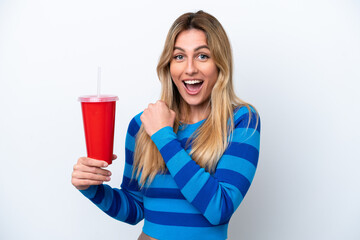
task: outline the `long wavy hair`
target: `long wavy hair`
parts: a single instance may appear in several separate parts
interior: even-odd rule
[[[157,72],[161,85],[161,99],[176,113],[176,117],[173,129],[176,134],[180,125],[180,119],[186,123],[189,119],[189,106],[182,98],[180,94],[172,80],[170,72],[170,63],[172,59],[175,44],[177,36],[183,31],[194,29],[202,30],[206,35],[208,45],[213,59],[218,69],[218,78],[212,90],[209,105],[210,109],[210,113],[207,118],[199,128],[192,136],[191,150],[190,154],[193,160],[207,171],[211,173],[215,171],[218,162],[229,144],[231,134],[234,127],[233,116],[235,107],[246,106],[249,111],[249,122],[250,124],[251,112],[250,105],[237,97],[234,91],[232,79],[232,53],[230,43],[225,31],[218,20],[211,15],[203,11],[199,11],[195,13],[185,13],[175,20],[168,33],[162,53],[157,66]],[[166,172],[166,166],[162,157],[159,151],[143,127],[141,126],[136,138],[133,175],[136,173],[136,178],[140,177],[140,187],[151,183],[157,174]]]

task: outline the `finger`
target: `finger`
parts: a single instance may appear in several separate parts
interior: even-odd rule
[[[167,107],[167,105],[164,101],[160,100],[159,99],[156,103],[163,105],[166,105]]]
[[[117,155],[115,154],[113,154],[112,159],[113,160],[117,159]]]
[[[72,174],[72,178],[77,179],[81,179],[97,181],[109,181],[112,179],[108,176],[107,176],[96,174],[85,172],[78,171],[74,171]]]
[[[111,174],[112,173],[108,170],[96,167],[91,167],[84,165],[80,164],[76,164],[74,167],[74,171],[86,172],[96,174],[107,176],[110,176]]]
[[[80,158],[80,163],[87,166],[100,167],[107,167],[108,165],[108,163],[102,160],[99,160],[91,158],[85,157],[87,158],[83,157],[85,158]]]

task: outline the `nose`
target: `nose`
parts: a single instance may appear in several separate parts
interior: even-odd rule
[[[187,62],[186,69],[185,68],[185,73],[188,75],[192,75],[196,74],[198,70],[196,66],[196,64],[195,64],[193,59],[189,59]]]

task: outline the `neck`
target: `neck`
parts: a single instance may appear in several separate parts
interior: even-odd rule
[[[210,113],[210,106],[209,102],[203,103],[205,104],[195,106],[193,105],[183,106],[182,108],[182,112],[187,112],[187,116],[183,114],[182,114],[181,118],[180,118],[182,122],[184,122],[188,124],[192,124],[200,121],[208,117]]]

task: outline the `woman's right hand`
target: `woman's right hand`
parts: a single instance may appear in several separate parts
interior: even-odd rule
[[[85,157],[80,157],[77,162],[74,166],[73,169],[71,183],[79,190],[85,190],[92,185],[99,185],[106,181],[110,181],[111,171],[102,168],[109,166],[107,162]],[[113,155],[113,160],[116,160],[116,155]]]

